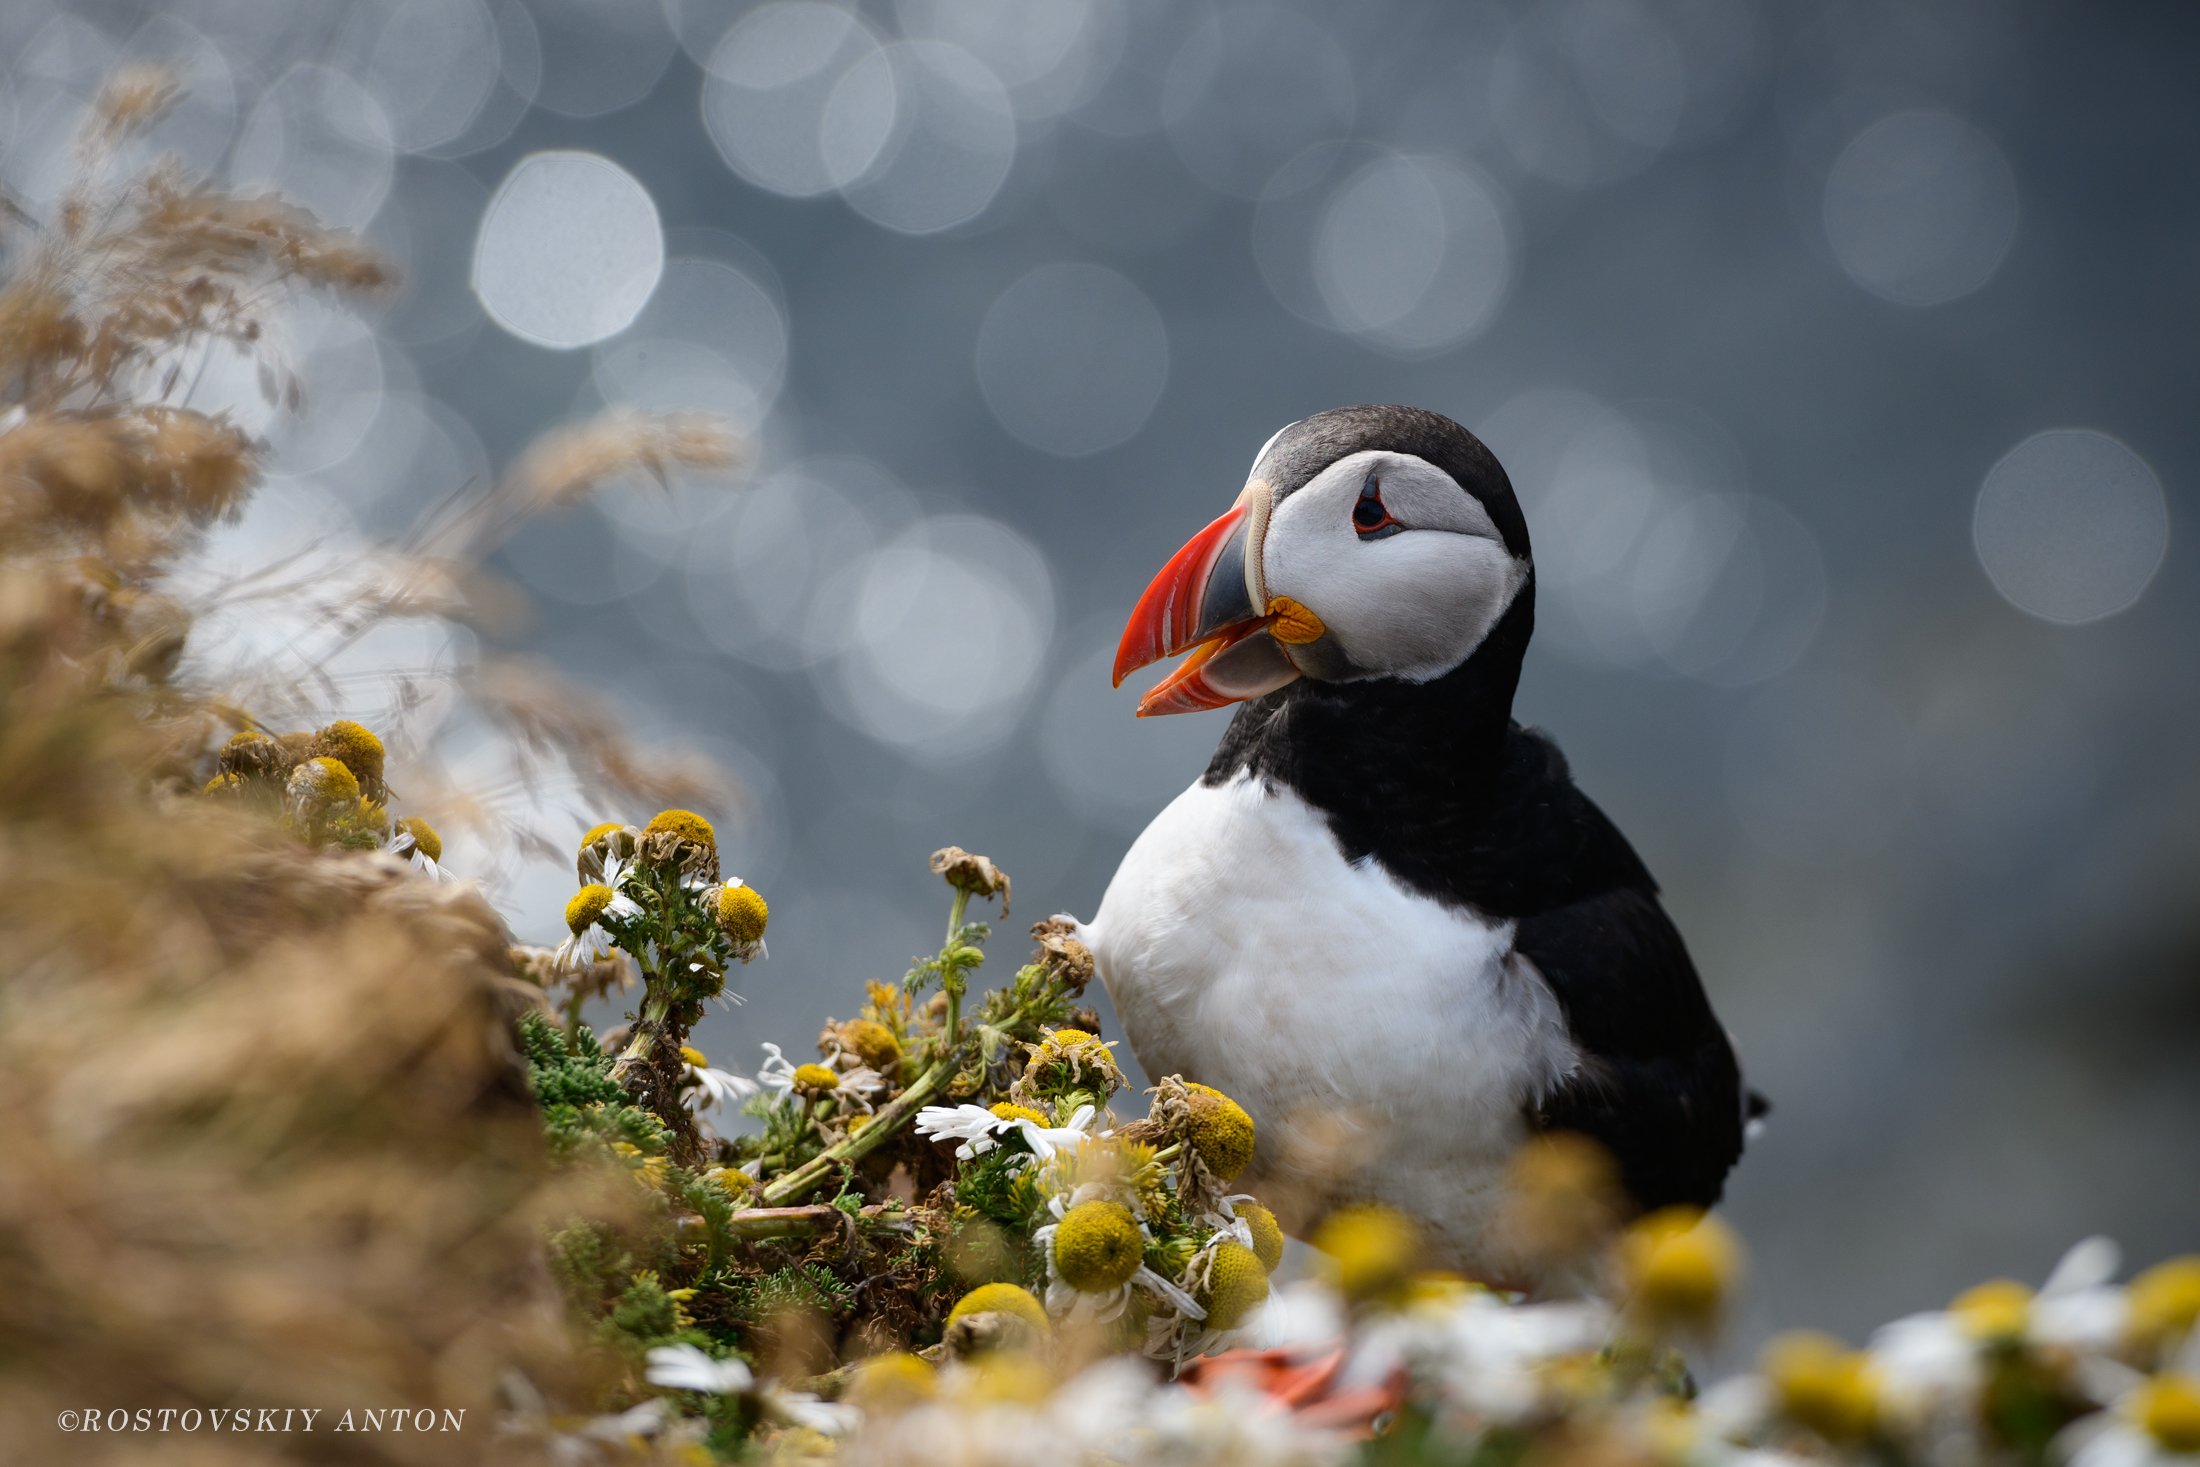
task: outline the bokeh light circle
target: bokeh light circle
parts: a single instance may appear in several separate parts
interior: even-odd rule
[[[840,91],[851,70],[881,52],[881,42],[867,25],[848,10],[816,0],[776,0],[744,13],[719,41],[706,64],[701,107],[707,132],[724,161],[738,176],[773,193],[799,198],[823,195],[853,181],[870,168],[893,135],[897,106],[891,69],[866,71],[852,90]]]
[[[847,203],[871,222],[904,234],[934,234],[982,215],[1005,184],[1017,150],[1017,122],[1005,88],[986,66],[962,48],[941,42],[901,42],[856,62],[836,85],[825,114],[824,147],[829,161],[844,154],[834,171],[845,177],[887,111],[879,99],[891,97],[891,133],[874,164],[842,186]],[[859,141],[852,147],[840,141],[851,135]]]
[[[389,5],[356,10],[351,24],[358,31],[349,47],[358,76],[388,114],[396,147],[408,152],[443,146],[463,136],[483,110],[499,82],[502,58],[498,24],[481,0],[396,0]]]
[[[1314,280],[1335,326],[1371,343],[1409,353],[1442,351],[1469,339],[1496,317],[1512,279],[1512,234],[1502,196],[1492,181],[1438,160],[1394,155],[1367,163],[1339,185],[1324,205],[1311,242]]]
[[[1493,66],[1489,96],[1497,131],[1521,168],[1560,184],[1582,188],[1609,183],[1644,168],[1675,138],[1688,98],[1688,71],[1682,47],[1658,9],[1640,0],[1542,0],[1523,14],[1500,50]]]
[[[1127,441],[1143,427],[1162,394],[1169,368],[1169,339],[1159,311],[1137,286],[1113,270],[1093,264],[1065,263],[1038,267],[1008,286],[988,309],[978,332],[976,374],[988,407],[1007,432],[1042,451],[1066,457],[1094,454]]]
[[[476,238],[471,277],[474,289],[491,319],[516,336],[552,349],[585,346],[621,331],[641,313],[664,269],[664,238],[655,203],[644,185],[609,159],[587,152],[542,152],[521,159],[490,199]]]
[[[786,318],[772,291],[732,262],[713,258],[681,258],[670,261],[650,302],[617,340],[598,345],[594,375],[606,402],[658,411],[698,411],[716,414],[742,433],[753,433],[768,412],[784,379],[788,342]]]
[[[879,742],[928,761],[953,762],[996,748],[1013,734],[1053,639],[1054,593],[1051,573],[1037,549],[1003,524],[975,515],[943,515],[919,522],[839,571],[826,586],[824,612],[838,623],[845,650],[820,669],[829,704],[852,726]]]
[[[782,670],[808,667],[847,648],[851,634],[846,620],[826,598],[827,586],[842,569],[860,561],[883,540],[905,528],[917,515],[909,492],[875,463],[844,455],[826,455],[789,464],[746,484],[730,502],[728,513],[698,526],[684,550],[683,587],[687,606],[707,639],[722,653],[752,665]]]
[[[1212,188],[1238,198],[1254,199],[1281,164],[1313,144],[1349,133],[1357,111],[1356,82],[1344,49],[1320,23],[1302,12],[1260,4],[1239,4],[1210,16],[1186,40],[1169,67],[1162,89],[1161,109],[1169,137],[1189,170]]]
[[[243,189],[271,191],[310,211],[323,224],[361,229],[373,219],[388,194],[393,179],[395,146],[390,122],[379,102],[348,74],[323,64],[303,63],[290,69],[263,93],[238,136],[229,164],[233,181]]]
[[[1975,551],[1994,588],[2015,607],[2044,620],[2068,625],[2095,621],[2128,608],[2140,598],[2165,557],[2169,534],[2168,504],[2161,484],[2148,463],[2116,439],[2089,429],[2059,429],[2037,433],[2014,447],[1987,472],[1975,502],[1972,528]]]
[[[1889,301],[1912,307],[1936,305],[1968,295],[1987,283],[2009,251],[2018,229],[2019,203],[2014,174],[2005,156],[1990,138],[1962,118],[1942,111],[1906,111],[1881,118],[1856,135],[1836,157],[1825,182],[1822,212],[1827,243],[1840,267],[1861,287]]]
[[[1019,118],[1055,116],[1081,99],[1093,71],[1095,0],[896,0],[895,12],[902,34],[908,39],[946,42],[965,50],[982,62],[1011,93]]]

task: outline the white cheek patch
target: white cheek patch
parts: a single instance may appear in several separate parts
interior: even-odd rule
[[[1277,507],[1269,525],[1262,556],[1269,594],[1290,596],[1316,612],[1328,630],[1311,652],[1331,649],[1364,675],[1397,677],[1416,682],[1435,679],[1466,661],[1509,608],[1528,576],[1528,565],[1512,556],[1500,539],[1449,526],[1488,524],[1485,511],[1445,476],[1442,488],[1465,506],[1435,499],[1435,488],[1423,475],[1441,472],[1413,459],[1396,479],[1385,479],[1385,501],[1410,527],[1394,536],[1362,541],[1349,520],[1361,484],[1377,455],[1355,455],[1328,470]],[[1451,524],[1443,528],[1413,528],[1415,517],[1394,502],[1393,483],[1414,501],[1432,501]]]

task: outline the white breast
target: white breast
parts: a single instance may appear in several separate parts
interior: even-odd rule
[[[1195,784],[1161,813],[1129,850],[1085,934],[1132,1048],[1152,1077],[1175,1073],[1219,1088],[1248,1107],[1258,1127],[1257,1187],[1282,1216],[1308,1217],[1337,1196],[1372,1197],[1420,1215],[1456,1265],[1488,1273],[1503,1266],[1489,1255],[1485,1237],[1505,1165],[1525,1134],[1523,1107],[1578,1065],[1555,999],[1529,963],[1513,951],[1513,927],[1408,891],[1374,862],[1348,863],[1320,815],[1295,795],[1242,776],[1218,788]]]

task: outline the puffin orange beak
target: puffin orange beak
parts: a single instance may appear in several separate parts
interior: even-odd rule
[[[1266,610],[1259,556],[1270,508],[1267,485],[1256,481],[1231,510],[1202,530],[1171,558],[1139,598],[1120,641],[1113,672],[1116,687],[1133,671],[1187,651],[1192,655],[1139,700],[1138,717],[1207,710],[1258,697],[1299,677],[1283,648],[1267,631],[1276,618]]]

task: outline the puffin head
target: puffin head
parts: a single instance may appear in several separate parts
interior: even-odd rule
[[[1403,406],[1357,406],[1328,410],[1286,426],[1264,445],[1234,506],[1174,555],[1140,598],[1118,647],[1113,680],[1169,656],[1192,654],[1139,701],[1139,716],[1206,710],[1260,696],[1302,677],[1332,684],[1374,679],[1429,682],[1467,663],[1518,598],[1532,594],[1532,564],[1525,522],[1504,469],[1475,435],[1441,414]]]

